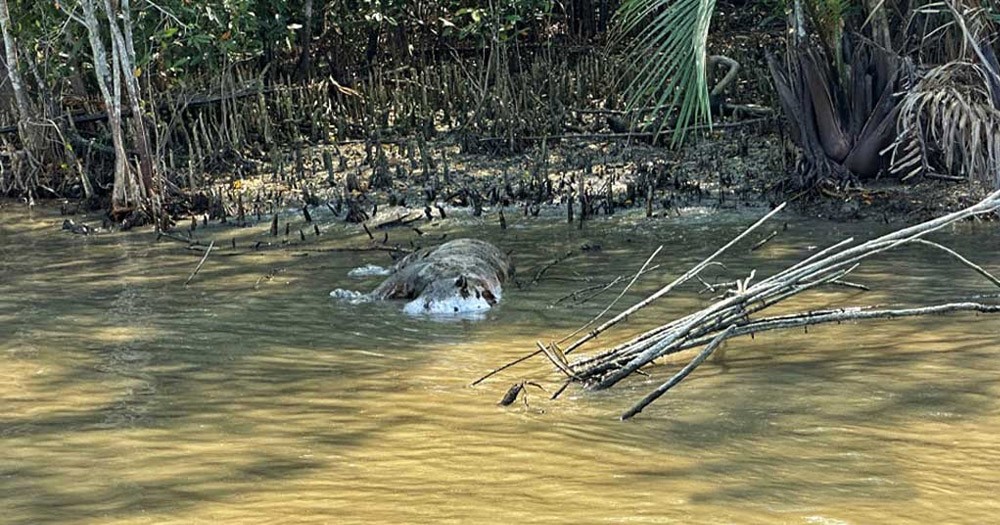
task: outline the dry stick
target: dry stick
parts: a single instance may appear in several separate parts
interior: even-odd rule
[[[870,287],[857,283],[847,281],[835,280],[830,283],[835,285],[859,290],[864,291],[871,291]]]
[[[690,270],[653,294],[614,317],[575,342],[566,349],[564,353],[568,354],[599,335],[640,309],[653,302],[695,276],[716,258],[773,216],[785,208],[786,204],[782,203],[715,252]]]
[[[538,355],[542,354],[542,350],[536,350],[536,351],[525,355],[494,369],[472,382],[470,386],[475,386],[481,383],[487,379],[500,372],[516,365]]]
[[[782,316],[778,318],[767,318],[743,325],[730,325],[725,331],[714,336],[705,349],[701,352],[686,366],[662,385],[646,396],[621,416],[621,420],[630,419],[681,381],[706,359],[720,344],[729,338],[772,330],[856,320],[888,319],[966,311],[974,311],[982,313],[1000,313],[1000,305],[993,305],[978,303],[948,303],[926,307],[891,310],[877,310],[845,309],[839,312],[832,312],[819,315],[808,313],[797,316]]]
[[[856,265],[859,261],[872,255],[883,252],[919,238],[957,220],[992,211],[1000,206],[1000,190],[992,194],[976,205],[947,215],[943,217],[888,234],[806,265],[807,260],[815,260],[815,256],[756,284],[737,296],[685,317],[671,324],[676,327],[662,333],[666,334],[662,339],[650,345],[644,342],[640,353],[630,358],[625,365],[612,370],[610,374],[600,379],[593,389],[608,388],[642,366],[663,355],[684,338],[688,338],[696,326],[714,319],[717,325],[722,321],[718,313],[735,309],[739,313],[740,305],[749,304],[778,293],[803,279],[811,277],[829,280],[829,272],[842,272],[845,265]],[[629,347],[624,347],[624,355],[632,354]],[[836,279],[842,278],[844,274],[838,274]]]
[[[184,286],[188,285],[200,270],[214,247],[216,241],[212,240],[204,255],[194,270],[185,282]]]
[[[945,252],[959,260],[963,264],[969,267],[989,280],[996,286],[1000,287],[1000,279],[998,279],[981,267],[970,261],[960,254],[943,245],[923,239],[917,239],[916,242],[925,245],[937,248]]]
[[[548,270],[572,256],[577,252],[570,250],[561,256],[551,261],[537,271],[534,277],[526,286],[532,286],[537,283]]]
[[[749,251],[752,252],[758,250],[771,240],[778,235],[778,231],[774,230],[767,236],[753,245]]]
[[[614,285],[609,283],[600,289],[591,294],[584,297],[578,300],[576,304],[583,304],[600,295],[606,291],[614,286]],[[647,273],[658,270],[660,267],[660,265],[654,265],[639,274],[644,275]],[[620,276],[613,282],[616,284],[622,280],[625,276]]]
[[[725,340],[729,338],[735,327],[731,326],[723,332],[717,335],[695,358],[666,382],[658,387],[627,411],[620,416],[621,421],[627,420],[641,412],[644,408],[667,392],[670,389],[679,383],[691,373],[711,355]]]
[[[603,310],[595,317],[583,325],[573,332],[560,339],[557,343],[563,343],[579,333],[603,317],[628,291],[642,274],[652,261],[660,252],[664,248],[661,244],[647,259],[632,279],[623,289],[617,297]]]
[[[739,325],[733,325],[734,329],[729,338],[774,330],[843,322],[878,319],[891,319],[966,311],[973,311],[981,313],[1000,313],[1000,304],[989,304],[970,302],[960,302],[905,309],[893,309],[877,310],[866,307],[850,307],[837,310],[831,310],[765,318]],[[703,344],[711,338],[705,336],[686,344],[684,349]]]
[[[525,355],[494,369],[472,382],[469,386],[475,386],[496,374],[538,355],[542,354],[544,350],[537,350],[533,352]],[[650,257],[643,266],[619,297],[615,299],[615,303],[635,281],[641,275],[658,267],[659,265],[649,270],[643,271],[649,263],[662,248],[662,244]],[[560,340],[559,343],[563,342],[574,335],[593,322],[607,311],[607,309],[596,318],[576,331]],[[611,287],[617,280],[609,285]],[[559,394],[564,389],[559,389]]]
[[[566,294],[557,299],[549,305],[551,306],[555,306],[563,302],[576,297],[583,293],[595,290],[600,290],[596,293],[598,294],[621,282],[626,277],[622,275],[619,275],[609,282],[593,285],[582,288]]]
[[[594,298],[623,281],[627,277],[624,275],[620,275],[608,282],[582,288],[564,295],[552,303],[552,307],[565,301],[578,296],[586,292],[595,292],[578,300],[576,304],[582,304]],[[662,266],[658,264],[646,269],[639,274],[643,275],[657,270]]]
[[[553,364],[557,369],[565,374],[568,378],[579,379],[576,375],[569,367],[567,363],[563,361],[560,357],[564,358],[566,357],[556,354],[554,350],[542,344],[541,341],[536,341],[536,345],[541,353],[542,352]]]

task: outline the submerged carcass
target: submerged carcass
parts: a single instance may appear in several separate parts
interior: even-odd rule
[[[375,299],[409,299],[403,310],[409,313],[455,314],[487,310],[498,303],[502,294],[502,286],[513,274],[513,267],[507,255],[491,244],[483,241],[471,239],[458,239],[433,248],[424,248],[406,256],[395,265],[391,275],[370,294]]]

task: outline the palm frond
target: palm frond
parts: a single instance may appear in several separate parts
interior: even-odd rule
[[[1000,65],[990,43],[996,33],[996,29],[987,9],[976,3],[959,0],[930,1],[914,10],[916,15],[945,17],[925,35],[925,41],[931,35],[947,35],[951,41],[960,44],[948,61],[927,71],[910,89],[906,89],[897,121],[898,137],[892,146],[893,156],[891,170],[905,179],[935,169],[945,171],[948,175],[980,180],[1000,186]]]
[[[706,67],[707,57],[707,39],[711,17],[715,7],[715,0],[624,0],[616,13],[617,41],[624,43],[627,55],[627,66],[632,74],[624,90],[628,108],[653,107],[661,111],[677,109],[677,116],[672,143],[676,145],[682,143],[690,125],[700,122],[711,123]]]
[[[991,91],[991,71],[979,64],[961,61],[954,61],[929,70],[912,89],[906,92],[898,119],[899,137],[893,146],[892,171],[908,178],[927,170],[935,163],[949,175],[976,178],[995,183],[1000,169],[1000,111],[993,105]],[[913,159],[918,151],[922,162]]]

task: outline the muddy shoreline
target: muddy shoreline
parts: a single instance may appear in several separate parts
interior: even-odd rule
[[[467,208],[472,215],[505,213],[538,216],[541,210],[559,206],[578,223],[583,209],[586,219],[638,208],[651,217],[669,217],[690,206],[730,210],[773,206],[786,200],[797,215],[841,222],[873,220],[890,224],[912,224],[969,206],[988,193],[989,188],[977,182],[924,179],[904,182],[892,179],[862,181],[849,188],[822,187],[802,190],[790,184],[794,153],[783,148],[781,136],[769,129],[735,129],[717,131],[678,150],[631,140],[564,139],[554,144],[540,143],[520,154],[463,153],[463,147],[448,140],[419,145],[416,140],[378,145],[353,143],[288,150],[284,156],[268,159],[245,159],[210,176],[215,182],[207,192],[185,193],[182,189],[168,207],[177,229],[189,229],[191,221],[247,226],[266,222],[282,210],[326,208],[341,220],[374,226],[394,226],[447,217],[447,210]],[[38,200],[38,204],[57,206],[67,216],[94,211],[81,199]],[[28,204],[7,198],[0,208]],[[115,229],[108,220],[103,229]]]

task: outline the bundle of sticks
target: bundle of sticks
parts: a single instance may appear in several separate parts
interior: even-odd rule
[[[999,287],[1000,280],[955,251],[923,237],[953,223],[1000,210],[1000,190],[976,204],[965,209],[858,244],[853,237],[844,239],[764,279],[756,280],[753,272],[746,278],[737,282],[717,301],[699,310],[634,336],[625,342],[571,362],[567,356],[641,309],[666,295],[714,264],[717,258],[783,209],[784,205],[778,206],[717,251],[665,286],[579,338],[564,349],[555,342],[547,344],[538,343],[539,349],[530,355],[545,355],[565,377],[564,385],[552,396],[557,398],[569,385],[578,384],[590,391],[610,388],[659,358],[697,347],[703,348],[683,368],[623,413],[621,419],[630,419],[683,380],[728,339],[773,330],[847,321],[895,318],[964,311],[1000,314],[1000,303],[961,301],[901,309],[883,309],[873,306],[859,306],[767,316],[768,309],[795,296],[825,285],[860,286],[844,281],[865,259],[902,246],[916,244],[943,251]],[[486,377],[506,368],[509,364],[490,372]]]

